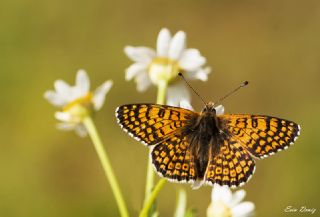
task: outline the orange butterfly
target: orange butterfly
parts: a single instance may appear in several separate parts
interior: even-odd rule
[[[247,182],[255,171],[255,162],[253,158],[263,158],[271,155],[279,151],[286,149],[295,142],[300,133],[300,126],[294,122],[279,118],[262,115],[238,114],[233,114],[217,115],[214,105],[212,102],[206,104],[203,110],[199,113],[183,108],[164,105],[152,104],[136,104],[124,105],[117,108],[116,113],[117,121],[124,131],[137,140],[150,147],[151,149],[152,162],[159,175],[173,182],[182,182],[193,183],[196,188],[203,184],[214,185],[212,184],[226,185],[230,187],[235,187],[240,186]],[[248,84],[246,81],[242,86],[238,87],[237,89]]]

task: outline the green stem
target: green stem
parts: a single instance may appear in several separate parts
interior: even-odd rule
[[[112,168],[108,157],[101,140],[99,136],[93,121],[90,116],[88,116],[84,118],[83,123],[85,126],[91,138],[101,163],[105,174],[111,186],[112,191],[115,197],[120,213],[121,217],[129,217],[128,212],[122,195],[118,184]]]
[[[153,189],[154,183],[154,174],[151,156],[149,154],[149,158],[147,167],[146,186],[145,190],[145,194],[144,207],[146,204],[148,200],[149,202],[149,198],[151,193]],[[155,103],[160,104],[165,104],[166,93],[167,87],[167,82],[165,81],[160,81],[158,85],[157,102]]]
[[[147,217],[148,215],[149,210],[154,203],[154,202],[158,195],[160,191],[166,182],[166,179],[161,179],[157,184],[152,192],[149,197],[148,200],[146,200],[145,204],[141,212],[140,213],[139,217]]]
[[[157,104],[165,104],[166,100],[165,97],[166,99],[167,83],[166,81],[160,81],[158,85],[157,101]]]
[[[185,215],[186,206],[187,200],[187,195],[185,189],[180,189],[179,192],[178,196],[177,205],[174,217],[184,217]]]

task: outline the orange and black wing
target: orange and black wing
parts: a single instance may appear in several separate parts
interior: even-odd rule
[[[222,115],[217,117],[222,126],[222,130],[227,134],[237,139],[239,143],[254,156],[258,158],[263,158],[271,155],[279,151],[286,149],[295,142],[300,134],[300,126],[294,122],[274,117],[259,115],[230,115]]]
[[[212,148],[209,152],[209,160],[205,175],[205,183],[208,185],[212,185],[217,184],[222,186],[224,185],[228,186],[232,188],[236,187],[241,186],[246,183],[250,179],[253,174],[255,170],[255,163],[249,153],[244,149],[239,141],[233,137],[223,134],[217,138],[217,144],[220,148],[218,152],[214,154],[212,152]]]
[[[169,138],[182,130],[187,125],[194,115],[197,115],[197,113],[181,108],[163,105],[151,104],[130,104],[128,105],[124,105],[117,108],[116,113],[117,120],[119,124],[128,134],[136,139],[146,145],[154,145]]]
[[[194,183],[197,178],[194,161],[194,157],[192,155],[190,151],[190,145],[188,141],[186,136],[180,134],[172,137],[164,141],[153,147],[151,151],[152,161],[155,168],[159,175],[168,179],[169,181],[176,182]]]

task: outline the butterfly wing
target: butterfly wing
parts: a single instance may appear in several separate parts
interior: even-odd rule
[[[259,158],[263,158],[271,155],[279,151],[286,149],[295,142],[297,138],[300,134],[300,126],[294,122],[274,117],[259,115],[232,115],[228,114],[226,115],[222,115],[217,117],[220,123],[221,123],[222,129],[226,134],[231,135],[239,141],[244,147],[247,150],[255,157]]]
[[[153,147],[151,151],[153,165],[160,176],[164,177],[174,182],[182,182],[193,183],[197,180],[194,159],[190,151],[190,145],[187,140],[187,136],[183,136],[180,134],[172,137],[164,141]]]
[[[248,153],[242,146],[238,140],[231,136],[225,135],[227,134],[223,134],[217,137],[216,143],[220,148],[219,152],[215,154],[212,153],[212,150],[209,151],[209,160],[205,175],[205,183],[209,185],[219,184],[220,185],[226,185],[233,188],[240,186],[247,182],[251,177],[255,170],[255,163],[251,156]]]
[[[133,137],[137,140],[141,142],[146,145],[154,145],[159,143],[169,138],[182,130],[197,113],[191,111],[186,109],[175,107],[163,105],[151,104],[131,104],[127,105],[124,105],[117,108],[116,113],[117,120],[121,127]]]

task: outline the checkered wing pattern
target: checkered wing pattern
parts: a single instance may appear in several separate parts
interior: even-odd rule
[[[285,149],[292,145],[300,134],[300,126],[295,123],[291,121],[286,120],[268,116],[258,115],[222,115],[218,117],[223,126],[223,131],[231,135],[239,141],[244,147],[247,150],[254,156],[258,158],[263,158]]]
[[[255,170],[255,163],[251,156],[248,153],[242,146],[237,139],[231,136],[222,135],[217,139],[217,143],[220,147],[219,153],[214,154],[210,153],[210,157],[206,172],[205,179],[206,184],[210,185],[217,184],[222,185],[226,185],[230,187],[236,187],[241,186],[249,180],[253,174]]]
[[[133,137],[137,140],[141,142],[146,145],[154,145],[169,138],[182,130],[187,125],[189,121],[195,113],[191,111],[181,108],[163,105],[151,104],[133,104],[129,105],[124,105],[117,108],[116,113],[117,120],[121,127]]]
[[[193,183],[197,179],[195,170],[194,159],[190,151],[190,145],[187,141],[186,136],[177,135],[157,145],[153,148],[151,152],[153,165],[160,176],[165,177],[171,181],[176,182],[182,182]]]

